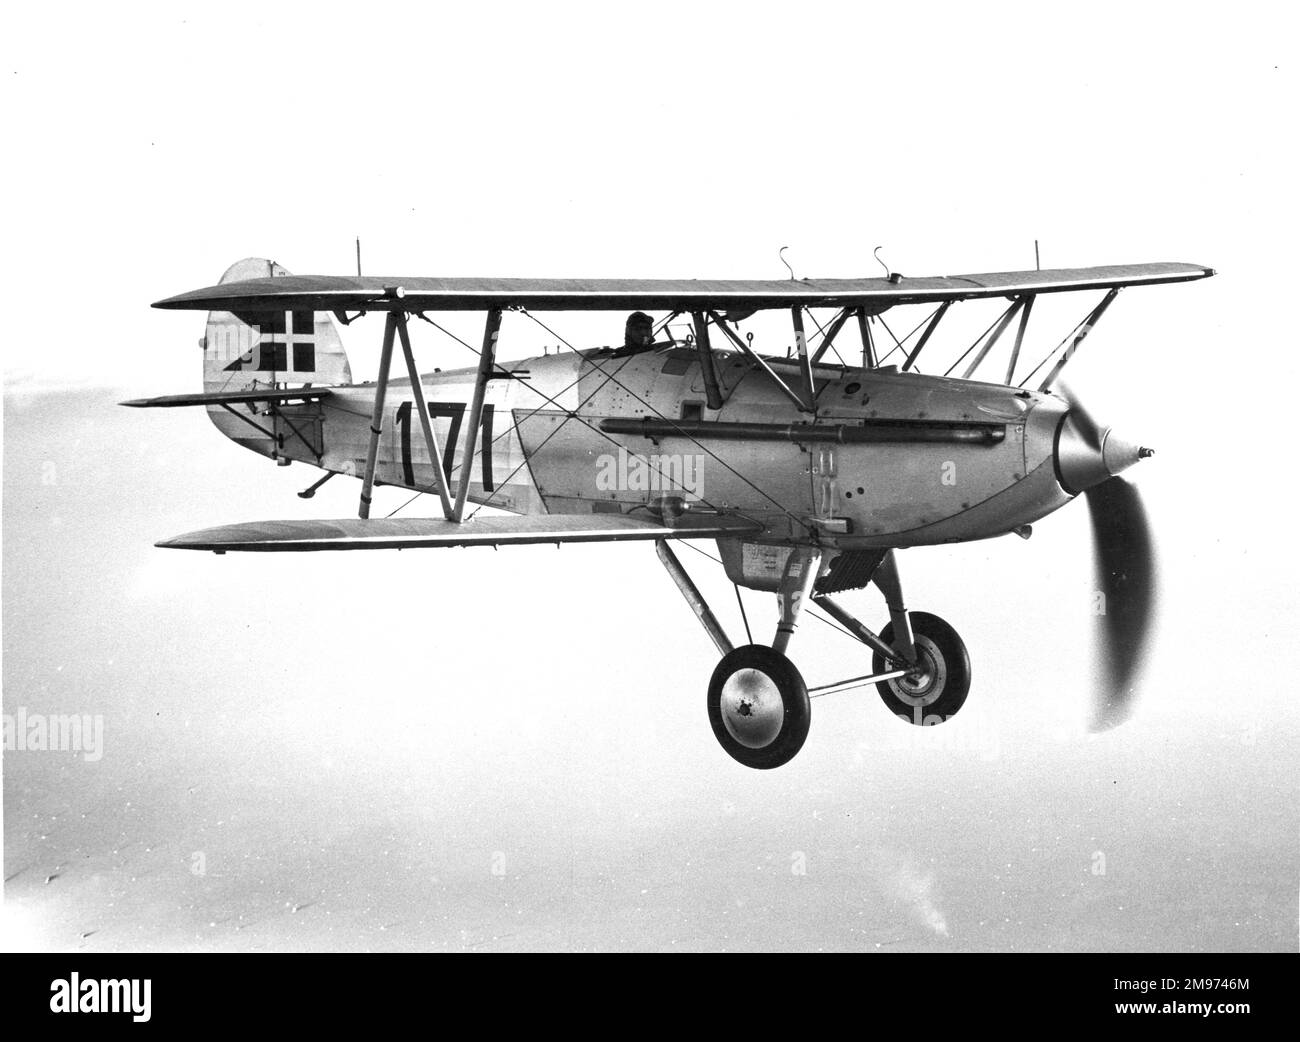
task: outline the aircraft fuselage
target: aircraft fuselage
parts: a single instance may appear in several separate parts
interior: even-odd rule
[[[501,365],[515,375],[488,383],[484,426],[476,443],[469,500],[518,513],[725,511],[741,513],[765,525],[760,542],[817,544],[845,549],[926,545],[999,536],[1046,515],[1071,499],[1058,480],[1055,445],[1068,405],[1050,393],[880,368],[814,367],[817,415],[801,412],[764,372],[738,354],[717,356],[725,401],[719,410],[708,409],[697,353],[686,346],[629,355],[608,351],[547,355]],[[364,469],[374,392],[373,382],[337,387],[321,402],[279,407],[279,415],[259,417],[263,425],[273,424],[278,444],[222,409],[209,410],[221,430],[253,451],[358,476]],[[433,493],[435,477],[408,381],[393,379],[388,388],[375,477],[382,484]],[[465,451],[463,418],[472,397],[475,371],[470,367],[425,375],[425,396],[451,479],[457,483]],[[771,366],[792,384],[799,380],[796,362],[769,358]]]

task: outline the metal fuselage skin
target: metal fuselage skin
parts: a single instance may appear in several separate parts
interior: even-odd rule
[[[549,355],[500,365],[516,375],[488,383],[484,430],[476,443],[469,500],[518,513],[634,512],[644,517],[685,509],[736,512],[764,525],[752,541],[782,545],[813,543],[827,549],[896,548],[973,540],[1000,536],[1056,510],[1072,498],[1057,481],[1055,442],[1068,406],[1053,394],[882,368],[814,367],[817,416],[801,412],[763,371],[738,354],[715,354],[725,399],[720,410],[709,410],[698,355],[692,347],[676,347],[628,354],[606,350]],[[375,386],[371,383],[337,387],[321,402],[281,407],[280,416],[251,418],[274,427],[279,445],[223,409],[208,409],[219,429],[253,451],[358,476],[364,469]],[[888,421],[997,424],[1004,434],[996,441],[831,443],[774,438],[720,439],[698,433],[698,423],[859,426]],[[376,473],[381,484],[434,492],[434,475],[407,380],[389,382]],[[453,482],[458,482],[465,449],[462,418],[472,397],[475,371],[469,368],[425,375],[424,390]],[[692,421],[691,434],[646,435],[601,431],[602,420]],[[799,381],[797,365],[789,359],[768,359],[792,387]]]

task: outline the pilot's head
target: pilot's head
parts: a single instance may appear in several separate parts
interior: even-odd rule
[[[648,315],[638,311],[628,317],[625,328],[625,347],[642,347],[652,345],[654,336],[653,319]]]

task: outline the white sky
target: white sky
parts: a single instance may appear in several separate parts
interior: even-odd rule
[[[1047,266],[1172,259],[1216,265],[1257,302],[1232,317],[1245,320],[1276,303],[1291,206],[1294,72],[1283,60],[1289,32],[1282,6],[1092,5],[1078,15],[1034,5],[694,4],[368,5],[360,18],[354,5],[183,4],[22,8],[11,15],[5,43],[8,140],[5,279],[24,302],[7,316],[6,370],[121,379],[126,367],[192,382],[185,354],[201,330],[197,315],[149,313],[150,300],[214,281],[235,258],[270,255],[295,272],[351,272],[353,236],[361,235],[367,271],[396,274],[783,277],[775,252],[783,244],[800,275],[878,274],[870,250],[881,243],[892,266],[912,275],[1031,267],[1037,237]],[[1160,321],[1215,300],[1200,287],[1164,294]]]
[[[351,273],[359,234],[367,272],[400,275],[783,277],[779,246],[801,276],[876,275],[875,245],[897,271],[918,275],[1030,268],[1037,237],[1046,267],[1177,259],[1219,268],[1215,280],[1122,294],[1070,370],[1093,410],[1160,450],[1137,474],[1160,538],[1164,613],[1149,672],[1158,679],[1122,749],[1159,730],[1187,704],[1226,711],[1225,692],[1249,691],[1252,709],[1282,721],[1295,762],[1293,480],[1281,447],[1295,440],[1286,392],[1297,377],[1290,309],[1295,221],[1295,29],[1284,4],[683,4],[240,4],[24,5],[9,13],[1,47],[6,134],[3,366],[9,391],[72,383],[112,386],[133,397],[198,389],[202,315],[149,310],[150,301],[213,282],[237,258],[267,255],[297,273]],[[709,743],[701,703],[713,653],[647,550],[587,548],[546,556],[372,559],[338,561],[325,576],[322,561],[278,563],[320,603],[380,587],[467,659],[444,667],[472,688],[483,612],[519,653],[498,664],[513,691],[565,699],[570,678],[534,675],[527,663],[563,659],[546,613],[566,618],[563,635],[596,625],[580,724],[594,736],[624,725],[602,717],[602,682],[651,698],[672,682]],[[965,715],[975,735],[1022,709],[1034,684],[1083,689],[1089,565],[1085,514],[1077,507],[1041,523],[1033,539],[908,554],[904,576],[911,605],[950,616],[971,647],[978,679]],[[356,492],[334,483],[309,505],[289,495],[312,480],[306,467],[279,471],[225,445],[200,415],[140,415],[131,430],[157,443],[158,532],[136,518],[120,558],[134,570],[135,625],[165,624],[175,597],[231,603],[266,580],[267,563],[192,555],[162,562],[146,540],[225,521],[349,513]],[[856,712],[863,728],[892,724],[870,708],[822,710],[820,729],[784,778],[728,778],[785,806],[806,781],[839,792],[836,713]],[[816,624],[802,628],[793,650],[811,684],[835,679],[836,658]],[[629,603],[667,656],[652,669],[621,671]],[[564,789],[588,748],[577,742],[560,758],[528,761],[537,785]],[[707,788],[730,763],[684,745],[676,783]],[[491,712],[461,752],[463,778],[501,754]],[[380,329],[362,324],[343,331],[356,377],[372,375]],[[443,591],[465,591],[467,610],[429,616],[428,585],[398,588],[414,564]],[[556,321],[579,344],[618,339],[622,316]],[[502,352],[522,356],[551,341],[511,316]],[[649,787],[660,784],[634,735],[619,733],[614,747]],[[416,347],[427,367],[466,364],[416,324]],[[64,445],[52,428],[49,457],[88,466],[100,447]],[[1059,340],[1086,301],[1044,322]],[[1201,742],[1212,730],[1195,723],[1172,737]],[[1254,662],[1248,688],[1224,667]],[[309,704],[314,693],[285,690],[286,705]],[[101,473],[85,494],[112,497]],[[476,336],[476,319],[457,318],[452,328]],[[61,535],[36,551],[58,559]],[[1203,794],[1223,802],[1210,775]]]

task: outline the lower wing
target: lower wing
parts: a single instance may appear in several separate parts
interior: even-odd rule
[[[617,514],[597,515],[537,515],[485,518],[459,523],[433,518],[306,520],[280,520],[249,522],[203,529],[156,543],[159,547],[223,552],[232,551],[270,552],[387,549],[587,542],[731,537],[760,532],[763,526],[742,517],[715,515],[684,515],[669,524]]]

